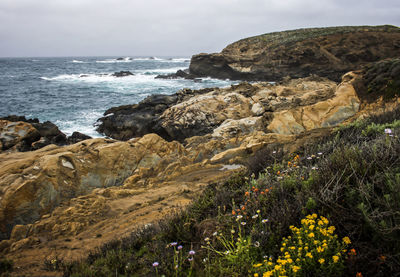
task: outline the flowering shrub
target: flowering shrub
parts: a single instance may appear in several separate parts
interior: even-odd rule
[[[254,276],[300,276],[304,275],[327,276],[340,276],[344,268],[344,262],[348,246],[351,242],[349,238],[345,237],[340,241],[335,233],[335,226],[329,226],[329,220],[322,216],[318,217],[315,213],[301,220],[301,227],[289,226],[293,235],[283,239],[280,250],[280,256],[274,261],[272,257],[264,261],[264,263],[254,264],[255,272]]]

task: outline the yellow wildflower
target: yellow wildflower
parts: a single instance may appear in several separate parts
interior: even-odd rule
[[[314,237],[314,233],[310,233],[308,236],[308,237],[313,238]]]
[[[311,230],[313,230],[315,226],[314,225],[310,225],[309,228]]]
[[[262,266],[262,263],[257,264],[254,265],[252,266],[256,268]]]
[[[306,255],[306,257],[308,257],[312,259],[313,258],[312,254],[308,252]]]
[[[315,220],[317,218],[317,214],[313,213],[315,214],[312,214],[312,216]],[[322,217],[321,216],[321,218],[322,218]]]
[[[325,261],[326,260],[322,258],[318,260],[320,264],[323,264]]]
[[[343,238],[343,242],[346,244],[350,244],[351,243],[351,239],[350,241],[349,236],[348,238],[347,236]]]
[[[336,263],[339,259],[339,257],[335,255],[332,257],[334,263]]]
[[[295,274],[298,270],[302,269],[298,266],[293,266],[292,269]]]
[[[281,266],[279,265],[275,265],[274,269],[276,270],[280,270],[281,268]]]
[[[324,251],[324,250],[325,249],[320,246],[317,247],[317,252],[320,253]]]
[[[269,277],[273,275],[274,274],[270,271],[265,272],[263,273],[263,277]]]
[[[258,273],[254,273],[253,277],[254,276],[255,277],[259,277],[259,274]]]

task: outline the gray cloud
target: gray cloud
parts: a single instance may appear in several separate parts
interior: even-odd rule
[[[125,0],[0,0],[0,56],[67,56],[104,55],[189,55],[201,52],[217,52],[230,43],[242,38],[269,32],[306,27],[352,25],[376,25],[385,24],[400,25],[400,0],[367,0],[361,1],[345,0],[245,0]]]

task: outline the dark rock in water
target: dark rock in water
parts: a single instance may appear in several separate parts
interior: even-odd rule
[[[149,57],[149,60],[155,60],[155,57]]]
[[[59,130],[59,128],[53,123],[49,121],[47,121],[43,123],[32,123],[32,126],[36,128],[39,132],[41,136],[41,137],[45,137],[49,142],[49,144],[64,145],[68,144],[67,143],[67,136]]]
[[[127,140],[134,137],[141,136],[150,133],[159,133],[154,128],[156,120],[161,113],[171,105],[175,104],[177,100],[177,96],[175,95],[170,96],[164,95],[153,95],[146,98],[137,105],[128,105],[111,108],[105,112],[105,117],[98,119],[101,123],[97,129],[98,132],[103,133],[107,136],[121,140]]]
[[[120,61],[124,60],[124,58],[120,57],[115,60]]]
[[[133,76],[134,74],[129,71],[119,71],[121,72],[116,72],[111,75],[115,77],[120,77]]]
[[[89,136],[79,132],[73,132],[73,134],[67,138],[68,144],[73,144],[87,139],[91,139],[92,137]]]
[[[152,95],[146,98],[138,104],[134,105],[127,105],[111,108],[104,113],[105,116],[97,120],[99,124],[97,131],[112,138],[122,140],[127,140],[136,137],[142,136],[149,133],[155,133],[168,140],[176,139],[170,136],[166,131],[159,123],[161,114],[168,108],[176,104],[186,100],[196,95],[210,92],[216,88],[206,88],[208,89],[195,90],[183,89],[172,95]]]
[[[179,70],[175,73],[163,75],[158,75],[154,78],[157,79],[174,79],[181,78],[194,80],[198,82],[202,80],[197,78],[196,77],[196,76],[189,74],[189,70],[187,69],[183,70]]]
[[[365,64],[388,58],[400,57],[400,28],[393,26],[386,25],[384,26],[358,26],[300,29],[282,32],[271,33],[243,39],[229,45],[220,53],[208,54],[202,53],[192,57],[190,65],[190,74],[199,77],[210,77],[222,79],[245,80],[277,81],[286,76],[294,78],[305,77],[314,74],[336,81],[340,81],[341,76],[348,71],[354,70]]]

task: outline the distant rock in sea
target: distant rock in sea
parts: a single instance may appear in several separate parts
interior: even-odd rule
[[[116,72],[111,75],[115,77],[120,77],[133,76],[134,74],[129,71],[118,71],[120,72]]]
[[[158,75],[154,78],[157,79],[175,79],[180,78],[193,80],[197,82],[201,82],[201,79],[197,78],[194,75],[190,74],[189,73],[189,69],[184,69],[186,70],[179,70],[175,73],[162,75]]]

